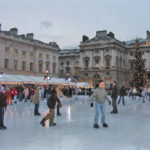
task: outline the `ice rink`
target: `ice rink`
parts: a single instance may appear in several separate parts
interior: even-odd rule
[[[39,122],[48,110],[47,106],[45,101],[40,102],[40,109],[41,116],[34,116],[34,104],[29,102],[25,103],[25,102],[9,105],[5,115],[5,125],[7,126],[7,130],[0,130],[0,150],[150,150],[150,101],[146,100],[145,104],[137,98],[137,100],[130,100],[126,96],[125,101],[126,105],[124,106],[120,103],[118,107],[119,114],[109,114],[112,108],[106,101],[106,118],[109,128],[103,128],[101,125],[100,118],[99,119],[99,125],[101,126],[98,130],[93,128],[94,112],[94,108],[90,108],[90,103],[87,96],[78,96],[78,100],[75,100],[75,97],[67,99],[61,99],[63,106],[61,109],[62,117],[55,117],[55,122],[58,124],[54,127],[48,127],[48,120],[46,123],[46,127],[42,127]]]

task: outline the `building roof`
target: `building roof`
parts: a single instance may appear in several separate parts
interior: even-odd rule
[[[136,39],[132,39],[134,40],[130,40],[125,42],[128,46],[133,45],[137,44],[136,43]],[[138,38],[138,42],[141,44],[145,43],[146,41],[146,39],[140,38]]]
[[[76,53],[80,53],[80,49],[63,49],[65,50],[60,50],[59,53],[61,54],[65,54]]]

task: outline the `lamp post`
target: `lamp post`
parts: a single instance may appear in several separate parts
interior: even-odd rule
[[[44,80],[46,80],[47,81],[47,85],[48,84],[48,80],[50,80],[49,73],[48,69],[47,71],[46,69],[46,76],[44,76]]]

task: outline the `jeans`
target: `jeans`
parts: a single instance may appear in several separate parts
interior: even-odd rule
[[[14,96],[14,101],[17,102],[17,96],[18,95]]]
[[[28,96],[25,96],[25,101],[29,100],[28,99]]]
[[[35,105],[34,113],[35,115],[39,113],[38,108],[39,110],[39,104],[40,103],[36,104]]]
[[[19,93],[19,101],[22,101],[22,98],[23,94],[21,93]]]
[[[95,115],[94,124],[98,124],[99,114],[101,110],[101,116],[102,114],[101,120],[102,124],[104,124],[106,119],[105,114],[105,104],[103,103],[100,104],[100,103],[95,102]]]
[[[120,96],[118,103],[119,104],[122,98],[122,102],[124,106],[125,105],[124,98],[124,96]]]
[[[112,98],[112,101],[113,111],[117,111],[117,103],[116,105],[117,98]]]
[[[44,100],[44,93],[41,93],[41,100]]]
[[[48,99],[50,96],[50,94],[46,94],[46,99],[48,103]]]
[[[3,127],[4,125],[4,116],[5,108],[3,107],[4,108],[0,108],[0,127]]]

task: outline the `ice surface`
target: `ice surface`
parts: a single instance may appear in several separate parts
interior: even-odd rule
[[[6,130],[0,130],[0,150],[150,150],[150,101],[147,100],[146,103],[143,103],[137,99],[138,100],[129,100],[127,96],[125,99],[126,104],[124,107],[121,102],[118,107],[119,114],[110,114],[112,107],[106,103],[106,113],[107,121],[109,128],[107,129],[102,127],[99,118],[99,123],[101,127],[98,129],[93,129],[94,109],[90,107],[90,103],[87,96],[78,96],[78,100],[73,100],[76,98],[62,99],[63,106],[61,109],[62,117],[57,117],[56,115],[55,121],[58,125],[55,127],[48,127],[48,120],[46,123],[46,127],[42,127],[39,122],[48,110],[47,106],[45,101],[40,102],[40,108],[41,116],[33,116],[34,106],[32,103],[28,102],[26,103],[22,102],[8,106],[8,109],[5,115],[5,124],[8,129]]]

